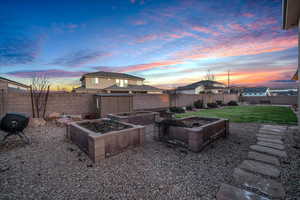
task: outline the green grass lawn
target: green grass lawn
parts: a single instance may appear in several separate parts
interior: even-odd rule
[[[261,123],[284,124],[289,124],[293,125],[297,124],[297,118],[291,109],[287,107],[271,106],[230,106],[220,109],[208,109],[195,112],[190,112],[176,115],[178,118],[190,116],[202,116],[213,117],[226,118],[233,122],[254,122]]]

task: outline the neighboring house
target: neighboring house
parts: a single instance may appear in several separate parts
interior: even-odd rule
[[[269,88],[265,87],[254,87],[252,88],[245,88],[243,91],[242,96],[270,96]]]
[[[273,96],[296,96],[298,93],[298,89],[294,88],[295,89],[289,88],[290,89],[276,88],[272,88],[274,89],[269,89],[269,91],[272,97]]]
[[[99,72],[88,73],[83,75],[80,80],[81,82],[81,87],[75,88],[74,91],[77,92],[103,93],[162,93],[162,90],[148,85],[144,85],[144,78],[139,77],[128,74],[122,73],[111,72],[97,71]]]
[[[298,28],[298,66],[296,74],[297,75],[292,78],[295,80],[299,80],[300,70],[299,71],[300,67],[300,1],[298,0],[283,0],[282,20],[283,24],[282,23],[282,28],[286,30],[296,28],[294,29]],[[297,114],[298,118],[298,127],[300,131],[300,113],[299,110]],[[298,108],[300,104],[300,97],[298,92]],[[298,88],[300,88],[300,85],[298,85]]]
[[[203,80],[201,81],[184,86],[180,87],[178,87],[175,91],[180,94],[192,94],[209,93],[213,93],[215,94],[220,93],[224,93],[225,90],[227,90],[227,88],[225,84],[215,81],[207,80]]]
[[[27,90],[31,87],[24,84],[2,77],[0,77],[0,89],[4,89],[6,90],[7,88],[11,88],[23,90]]]

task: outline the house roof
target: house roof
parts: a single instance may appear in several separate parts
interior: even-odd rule
[[[203,81],[196,82],[185,86],[179,87],[178,86],[177,90],[191,90],[196,88],[200,86],[209,87],[215,87],[212,85],[217,84],[223,85],[226,86],[223,83],[215,81],[207,80],[201,80]]]
[[[293,76],[291,80],[293,80],[297,81],[298,79],[298,69]]]
[[[254,87],[252,88],[245,88],[243,92],[246,93],[264,93],[269,89],[266,87]]]
[[[11,84],[17,85],[22,87],[29,88],[30,86],[17,82],[6,78],[0,76],[0,82],[2,80],[7,82]]]
[[[114,78],[135,79],[144,80],[144,78],[138,77],[133,75],[122,73],[113,72],[97,71],[99,72],[94,72],[85,74],[82,76],[80,80],[82,80],[86,77],[97,77]]]
[[[283,20],[282,28],[285,29],[295,28],[298,24],[298,21],[300,17],[300,1],[298,0],[283,0],[282,9],[282,22]]]
[[[161,89],[148,85],[130,85],[129,83],[127,87],[121,87],[115,84],[113,85],[108,87],[103,90],[123,90],[140,91],[161,91]]]

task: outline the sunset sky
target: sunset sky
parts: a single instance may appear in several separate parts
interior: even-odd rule
[[[78,84],[81,75],[88,72],[99,71],[110,71],[127,73],[146,78],[146,83],[163,88],[169,88],[187,84],[203,79],[208,69],[215,74],[216,80],[226,82],[228,69],[230,70],[232,84],[251,86],[289,87],[295,85],[289,81],[297,67],[297,46],[298,42],[296,30],[287,31],[281,30],[281,0],[128,0],[79,0],[67,1],[45,0],[33,1],[1,0],[0,13],[0,72],[1,76],[28,84],[31,76],[36,73],[46,74],[54,85],[60,84],[65,87]]]

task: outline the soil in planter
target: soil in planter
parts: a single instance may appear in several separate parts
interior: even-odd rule
[[[117,114],[120,116],[134,116],[147,113],[148,112],[130,112],[132,113],[127,113]]]
[[[121,130],[129,128],[131,128],[131,126],[122,124],[112,120],[102,120],[104,121],[92,122],[88,122],[80,124],[83,127],[94,132],[100,133],[103,134],[108,132]]]
[[[198,127],[211,123],[215,121],[217,121],[217,119],[210,119],[194,118],[195,119],[191,118],[193,119],[179,120],[166,120],[162,121],[162,125],[163,124],[171,126],[176,126],[190,128]]]
[[[213,121],[217,121],[216,120],[212,120],[200,119],[191,119],[187,120],[184,120],[182,121],[185,126],[186,127],[191,128],[195,127],[199,127],[213,122]]]

